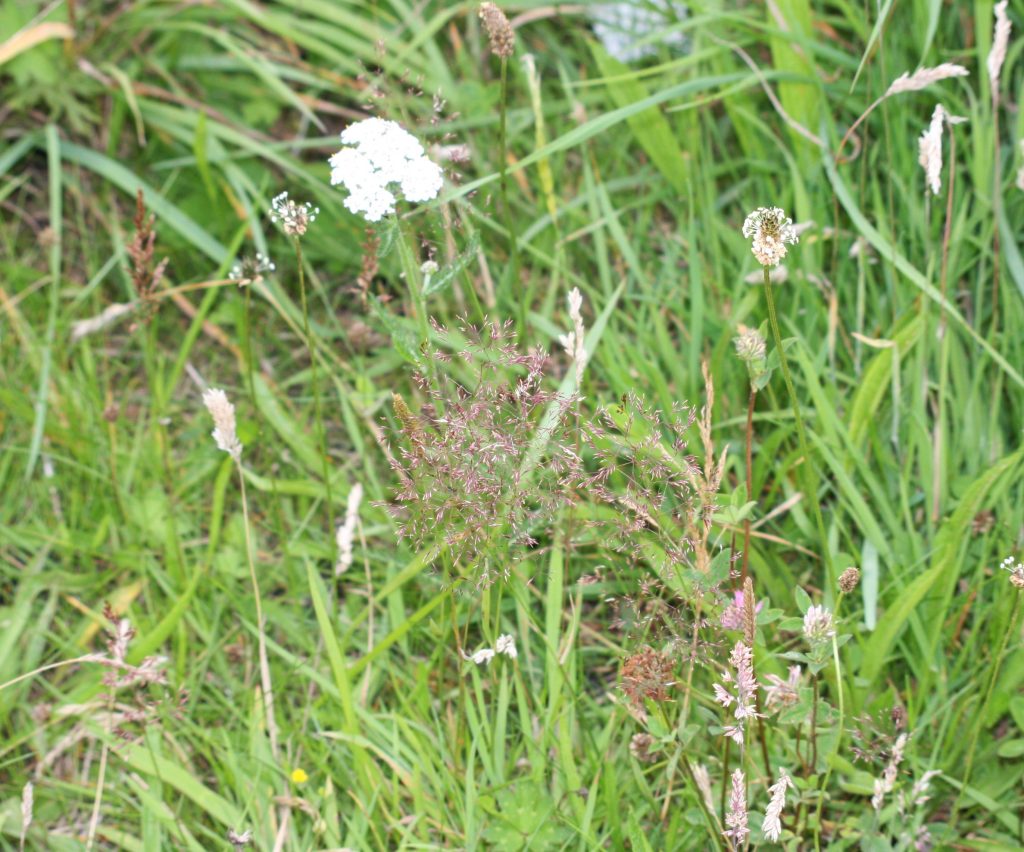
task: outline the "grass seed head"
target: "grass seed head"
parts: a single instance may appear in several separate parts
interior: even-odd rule
[[[487,2],[480,4],[479,15],[484,29],[489,39],[490,50],[500,58],[507,59],[513,55],[516,39],[514,30],[505,14],[494,3]]]

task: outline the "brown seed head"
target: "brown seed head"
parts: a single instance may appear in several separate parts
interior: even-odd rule
[[[634,758],[641,762],[647,763],[652,762],[656,759],[656,755],[651,751],[655,741],[654,737],[647,733],[637,733],[631,738],[629,749]]]
[[[514,51],[515,43],[515,33],[505,14],[493,3],[485,2],[480,5],[479,14],[484,29],[488,36],[492,53],[504,59],[511,57]]]
[[[844,593],[848,594],[855,590],[860,581],[860,573],[857,568],[851,566],[844,570],[838,578],[838,583],[840,590]]]
[[[748,647],[752,648],[754,644],[755,626],[755,602],[752,579],[748,576],[744,580],[743,599],[743,626],[745,643]]]
[[[642,706],[644,699],[648,698],[654,701],[664,701],[669,699],[668,688],[675,685],[673,674],[674,665],[668,655],[647,648],[627,658],[622,673],[623,689],[636,706]]]

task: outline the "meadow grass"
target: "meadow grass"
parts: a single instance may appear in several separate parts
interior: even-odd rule
[[[649,56],[624,63],[595,40],[589,4],[504,6],[516,34],[511,57],[492,55],[475,3],[172,2],[27,4],[0,0],[0,849],[265,849],[696,849],[771,845],[761,821],[772,799],[786,848],[1020,848],[1024,843],[1024,659],[1016,565],[1024,540],[1024,265],[1021,242],[1022,41],[1011,36],[995,94],[988,61],[993,42],[993,2],[699,4],[645,36]],[[442,195],[369,228],[328,179],[339,130],[371,114],[401,122],[447,171]],[[778,334],[769,329],[764,277],[740,225],[759,206],[780,206],[801,230],[772,275]],[[222,388],[235,406],[241,462],[218,451],[202,396],[207,387]],[[964,124],[943,124],[941,191],[929,192],[917,145],[939,102]],[[302,238],[282,234],[267,213],[280,191],[321,210]],[[970,72],[881,98],[900,75],[944,62]],[[228,276],[237,259],[261,252],[276,263],[242,289]],[[139,192],[157,235],[140,254],[133,217]],[[736,356],[741,325],[766,337],[764,359]],[[499,344],[473,347],[471,328],[506,321]],[[120,304],[132,304],[103,328],[75,326]],[[578,322],[566,300],[577,287],[583,304]],[[803,668],[795,688],[782,688],[793,664]],[[1019,34],[1024,3],[1006,7]]]

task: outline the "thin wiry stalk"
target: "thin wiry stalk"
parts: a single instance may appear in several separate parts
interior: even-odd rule
[[[244,475],[240,461],[236,460],[236,467],[240,482],[246,552],[257,616],[257,637],[260,672],[268,735],[270,743],[271,753],[275,760],[279,760],[278,733],[273,701],[273,691],[265,637],[265,626],[260,589],[256,572]]]
[[[814,831],[816,849],[820,848],[820,835],[822,820],[823,805],[835,759],[839,755],[844,729],[844,705],[842,669],[839,653],[837,633],[833,633],[831,638],[833,658],[836,675],[838,718],[836,736],[820,787],[820,794],[818,798]],[[840,608],[845,594],[841,590],[833,614],[837,624]],[[814,695],[817,704],[817,684]]]
[[[752,475],[753,416],[757,390],[751,382],[749,393],[745,437],[745,456],[747,501],[753,500]],[[751,532],[751,521],[748,516],[744,521],[744,536],[743,555],[741,573],[741,583],[745,581],[749,573],[749,556]]]
[[[93,849],[100,819],[100,814],[105,782],[105,777],[108,760],[109,750],[108,744],[105,740],[102,746],[95,796],[87,834],[86,845],[87,852]],[[113,735],[113,722],[114,688],[110,686],[110,690],[107,700],[107,732],[109,738]]]
[[[805,497],[811,504],[821,542],[823,559],[825,564],[826,582],[830,590],[834,593],[835,581],[832,569],[832,563],[828,540],[815,487],[810,477],[812,463],[806,439],[805,429],[781,337],[772,290],[769,267],[764,266],[763,271],[765,292],[770,322],[775,343],[779,353],[782,372],[789,396],[797,427],[800,449],[803,456],[803,474]]]
[[[500,190],[506,227],[509,235],[512,265],[513,281],[517,284],[520,278],[520,260],[517,234],[509,202],[508,183],[507,142],[507,112],[508,88],[507,57],[501,57],[500,64],[500,80],[501,92],[499,110],[499,124]]]
[[[314,401],[314,415],[325,491],[330,534],[330,541],[334,541],[335,523],[333,500],[330,477],[330,468],[325,429],[323,422],[317,363],[318,358],[310,328],[302,251],[300,239],[297,235],[294,240],[299,280],[304,332],[311,366],[311,382]]]
[[[933,488],[932,522],[938,522],[941,510],[941,455],[943,451],[945,402],[948,377],[949,336],[947,332],[945,311],[940,311],[938,327],[938,335],[940,339],[940,371],[933,460],[933,470],[936,478]],[[943,303],[945,303],[948,277],[948,259],[951,231],[953,207],[955,172],[955,135],[951,125],[949,129],[950,145],[947,196],[941,258],[940,289]]]

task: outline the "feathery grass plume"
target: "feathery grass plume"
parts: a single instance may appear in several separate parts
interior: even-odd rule
[[[214,421],[215,428],[212,434],[218,448],[230,455],[236,462],[240,463],[242,447],[236,433],[236,423],[234,406],[228,400],[224,390],[209,387],[203,394],[203,401]]]
[[[942,154],[942,138],[944,123],[944,108],[941,104],[937,104],[927,131],[923,132],[919,140],[919,163],[925,171],[927,185],[934,195],[938,196],[941,186]]]
[[[844,570],[838,579],[838,585],[841,591],[845,594],[851,594],[857,587],[860,580],[860,572],[856,567],[852,566]]]
[[[299,203],[289,198],[289,193],[285,191],[273,198],[269,214],[272,222],[276,224],[280,223],[282,229],[287,236],[298,237],[304,235],[309,227],[315,220],[320,211],[319,207],[315,207],[309,202]]]
[[[103,310],[99,315],[82,320],[77,321],[72,324],[70,338],[74,342],[102,330],[111,325],[124,316],[132,313],[137,306],[132,303],[113,303]]]
[[[336,534],[336,541],[338,552],[338,557],[335,569],[335,575],[339,576],[350,568],[353,561],[353,547],[358,517],[358,512],[363,494],[361,483],[354,483],[348,495],[345,520],[338,528]]]
[[[757,208],[747,216],[742,227],[743,236],[752,240],[751,250],[758,262],[764,267],[775,267],[787,254],[786,244],[796,244],[799,239],[793,226],[792,219],[786,217],[781,207]]]
[[[516,36],[514,30],[505,14],[494,3],[485,2],[480,4],[479,11],[479,17],[489,40],[490,49],[493,54],[504,59],[510,58],[514,52]]]
[[[893,81],[883,96],[885,98],[908,92],[919,91],[945,79],[968,76],[970,72],[962,66],[952,63],[943,63],[935,67],[919,69],[912,74],[905,72]]]
[[[425,202],[437,197],[443,185],[443,173],[440,167],[428,158],[421,143],[396,122],[374,117],[350,124],[339,136],[344,147],[329,158],[331,185],[342,184],[349,193],[344,202],[345,207],[370,222],[377,222],[384,216],[394,213],[399,191],[403,199],[410,202]]]
[[[706,766],[702,764],[695,764],[692,769],[695,783],[709,812],[714,813],[716,811],[709,772]]]
[[[737,768],[733,771],[731,779],[731,789],[728,810],[726,814],[725,821],[727,828],[722,834],[731,840],[734,849],[742,848],[749,833],[746,800],[745,775],[741,769]]]
[[[1005,60],[1011,29],[1011,23],[1006,12],[1007,0],[1002,0],[994,6],[995,21],[992,46],[987,59],[987,68],[990,80],[992,97],[995,103],[999,100],[999,86],[1001,69]]]
[[[34,794],[34,788],[32,782],[30,781],[24,785],[22,792],[21,807],[21,828],[19,842],[19,850],[24,850],[28,832],[33,820]]]
[[[772,797],[766,810],[764,819],[761,827],[766,839],[772,842],[777,842],[782,831],[781,814],[785,804],[786,791],[793,783],[784,770],[780,770],[778,781],[768,789]]]
[[[576,384],[578,390],[581,386],[583,374],[588,356],[584,346],[585,332],[581,311],[583,297],[578,288],[574,288],[568,295],[569,314],[573,324],[573,330],[565,334],[559,336],[559,342],[568,355],[572,358],[575,366]]]
[[[414,379],[428,400],[418,417],[396,395],[395,410],[406,445],[401,447],[390,463],[400,479],[394,505],[387,507],[398,520],[397,534],[422,549],[446,549],[458,583],[469,580],[480,590],[500,579],[508,577],[514,563],[548,534],[562,509],[572,504],[576,485],[583,477],[582,463],[575,449],[575,432],[567,415],[574,398],[544,388],[551,359],[540,349],[523,355],[518,349],[511,322],[459,327],[464,340],[455,341],[446,329],[435,325],[435,337],[461,349],[453,357],[440,348],[425,350],[437,367],[432,378],[419,374]]]
[[[944,63],[934,67],[919,69],[912,74],[905,72],[893,81],[885,93],[876,99],[851,125],[841,139],[835,154],[836,160],[840,162],[840,155],[846,143],[860,125],[885,99],[898,94],[919,91],[945,79],[968,76],[970,72],[962,66],[951,63]]]
[[[730,655],[730,663],[735,673],[727,671],[721,676],[726,686],[717,683],[713,684],[715,700],[727,709],[735,702],[736,706],[733,714],[738,724],[725,727],[724,733],[739,745],[743,745],[746,720],[760,716],[756,708],[756,696],[757,684],[753,670],[753,654],[751,649],[742,642],[737,642]],[[729,690],[735,688],[735,693]]]
[[[892,792],[898,776],[898,768],[903,759],[905,747],[910,736],[906,733],[901,733],[894,742],[890,756],[881,776],[874,781],[874,794],[871,801],[876,812],[881,810],[886,795]]]

